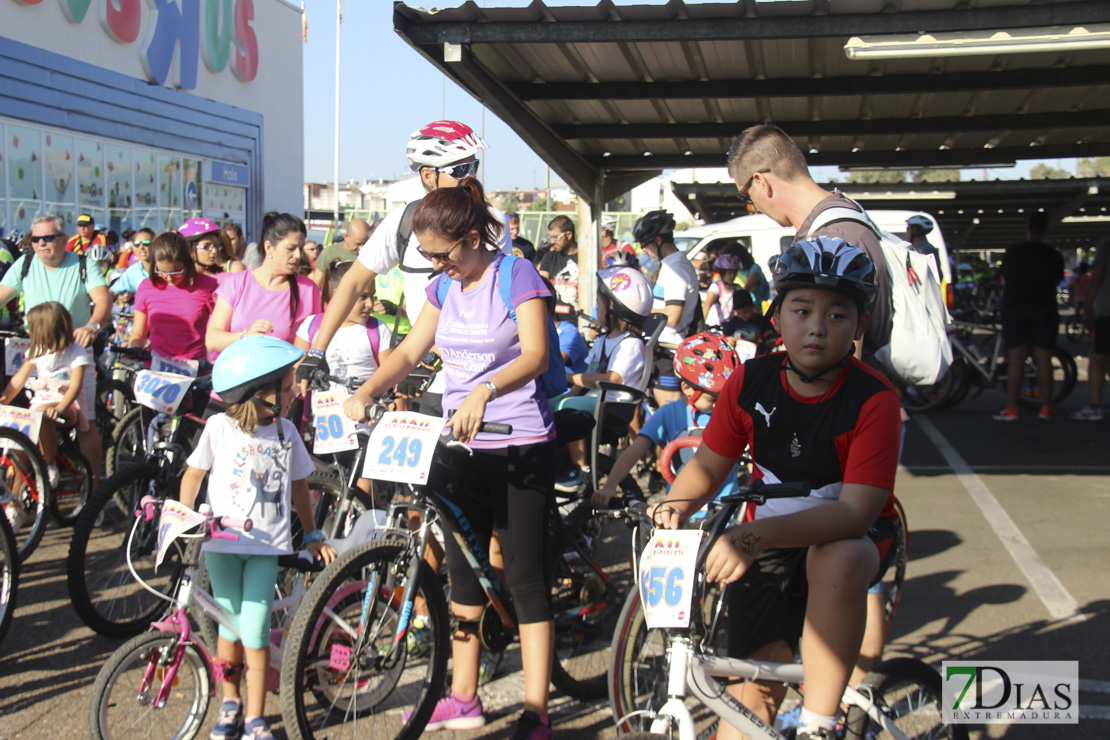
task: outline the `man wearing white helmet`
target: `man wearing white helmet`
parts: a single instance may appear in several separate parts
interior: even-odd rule
[[[939,268],[940,257],[938,249],[928,241],[927,236],[933,229],[933,223],[926,217],[922,215],[915,215],[907,219],[906,240],[912,243],[915,250],[924,255],[932,255],[937,263]]]
[[[388,272],[399,265],[404,275],[405,312],[413,325],[427,299],[425,289],[433,275],[432,263],[420,256],[411,224],[417,201],[393,211],[380,223],[361,250],[352,268],[346,273],[328,305],[324,318],[307,357],[298,371],[298,379],[307,379],[316,368],[325,366],[323,353],[360,294],[373,291],[375,276]],[[418,174],[426,193],[442,188],[457,187],[462,180],[477,173],[478,166],[477,153],[489,147],[471,128],[460,122],[441,120],[423,126],[411,135],[406,154],[411,169]],[[438,399],[444,388],[442,379],[436,378],[425,397],[422,411],[439,414]],[[509,228],[503,228],[499,247],[507,254],[513,253]],[[500,210],[490,208],[504,225],[506,218]]]

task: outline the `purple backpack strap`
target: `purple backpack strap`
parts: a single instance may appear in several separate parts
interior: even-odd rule
[[[324,314],[322,313],[318,313],[311,318],[308,330],[308,338],[310,346],[314,342],[315,338],[318,333]]]
[[[371,317],[366,325],[368,337],[375,363],[380,365],[379,360],[380,338],[380,329],[381,323],[378,319]]]

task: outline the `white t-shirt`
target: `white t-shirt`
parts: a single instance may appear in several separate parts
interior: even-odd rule
[[[630,335],[626,332],[612,337],[607,336],[595,342],[586,359],[590,372],[615,372],[621,375],[623,385],[635,387],[639,385],[645,368],[645,346],[642,338]],[[615,392],[607,399],[616,402],[629,402],[633,400],[631,394],[623,392]],[[600,363],[604,357],[606,361],[603,368]]]
[[[74,342],[59,353],[49,353],[27,360],[35,367],[26,387],[35,392],[31,402],[32,407],[58,403],[69,389],[72,371],[75,367],[86,366],[86,380],[91,374],[95,380],[95,370],[90,368],[90,362],[86,349]],[[77,402],[84,405],[87,400],[78,394]],[[92,408],[85,405],[86,414]]]
[[[250,435],[243,432],[232,419],[221,413],[209,418],[195,449],[186,461],[189,466],[209,471],[208,500],[215,515],[253,519],[253,528],[250,532],[236,531],[239,541],[211,540],[202,545],[204,551],[259,555],[278,555],[292,553],[291,525],[291,481],[305,479],[315,469],[295,425],[287,419],[282,419],[284,437],[290,448],[286,451],[279,442],[275,424],[260,426]]]
[[[717,280],[710,284],[706,292],[719,296],[710,308],[709,313],[705,318],[705,323],[710,326],[722,326],[732,317],[735,293],[737,286],[733,285],[730,289],[726,287],[722,293],[722,281]]]
[[[397,242],[397,232],[406,207],[396,209],[384,218],[358,253],[358,261],[377,274],[385,274],[401,263],[399,246]],[[414,326],[420,313],[427,300],[425,290],[432,277],[430,272],[411,272],[403,271],[403,291],[406,315]],[[414,231],[404,252],[403,266],[419,269],[428,269],[432,265],[417,252],[418,241]],[[505,254],[512,255],[512,243],[504,213],[490,206],[491,211],[503,226],[499,246]],[[443,393],[445,389],[443,374],[439,373],[429,389],[429,393]]]
[[[347,378],[355,378],[365,381],[379,368],[374,356],[368,332],[375,331],[379,334],[379,354],[390,347],[391,333],[385,322],[379,321],[376,329],[369,329],[364,325],[358,324],[338,329],[326,350],[326,359],[332,375]],[[310,315],[298,328],[296,336],[311,343],[309,328],[314,317]],[[332,383],[332,390],[339,389],[340,385]]]
[[[653,311],[661,313],[666,305],[684,304],[679,324],[675,327],[666,326],[660,335],[659,344],[676,346],[682,342],[687,328],[693,320],[697,308],[698,294],[698,280],[696,271],[683,252],[677,250],[662,260],[657,280],[653,290]]]

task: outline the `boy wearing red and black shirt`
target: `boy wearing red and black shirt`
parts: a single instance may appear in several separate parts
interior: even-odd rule
[[[791,662],[800,636],[806,688],[798,738],[829,737],[864,633],[867,588],[881,576],[893,536],[893,525],[884,515],[890,513],[901,431],[898,396],[887,380],[852,356],[853,342],[863,335],[870,317],[865,310],[875,292],[875,267],[864,251],[833,237],[795,243],[782,257],[775,269],[776,305],[771,309],[787,351],[750,360],[728,380],[704,434],[704,443],[679,475],[655,519],[675,529],[703,504],[684,500],[709,498],[749,444],[756,476],[770,483],[809,481],[813,491],[807,498],[772,500],[720,537],[706,561],[707,580],[729,583],[729,656]],[[756,683],[731,686],[730,692],[770,723],[785,689]],[[741,737],[738,731],[722,722],[718,740]]]

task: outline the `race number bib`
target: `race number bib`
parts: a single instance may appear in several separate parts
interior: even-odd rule
[[[743,363],[755,357],[758,349],[756,344],[746,340],[735,340],[735,350],[738,356],[739,361]]]
[[[193,380],[175,373],[166,373],[143,370],[137,373],[135,377],[134,392],[136,402],[158,412],[175,415]]]
[[[387,412],[374,429],[370,437],[363,476],[367,478],[415,484],[426,484],[429,469],[446,419],[410,412]]]
[[[37,444],[43,415],[43,411],[35,411],[13,406],[0,406],[0,427],[10,428],[21,433],[29,438],[31,442]]]
[[[180,375],[192,378],[197,378],[199,371],[199,360],[183,360],[167,358],[152,352],[151,366],[151,370],[160,373],[168,373]]]
[[[157,538],[157,553],[155,569],[160,565],[168,548],[179,535],[205,521],[205,517],[183,504],[171,499],[166,499],[162,505]]]
[[[10,337],[5,338],[5,373],[9,378],[15,374],[25,361],[26,353],[30,345],[30,340],[26,338]]]
[[[314,454],[335,453],[358,448],[356,423],[344,414],[342,408],[343,402],[351,395],[344,389],[340,389],[313,393],[313,409],[315,430],[313,450]]]
[[[656,529],[642,555],[639,567],[639,580],[640,598],[648,629],[671,628],[685,628],[689,626],[695,583],[697,555],[704,533],[700,530],[678,530]]]

